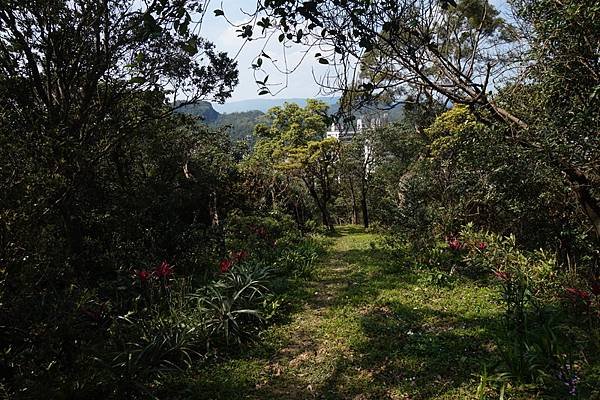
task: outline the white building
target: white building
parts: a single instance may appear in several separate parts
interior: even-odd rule
[[[326,133],[327,138],[333,137],[334,138],[341,141],[350,141],[356,133],[363,131],[365,129],[380,127],[387,123],[387,113],[382,116],[379,115],[371,117],[365,120],[362,118],[358,118],[354,121],[350,123],[332,123],[329,129]]]
[[[357,118],[354,122],[349,124],[333,123],[330,128],[326,133],[326,138],[334,138],[345,143],[351,141],[355,134],[366,130],[384,126],[387,122],[388,117],[387,114],[372,116],[363,123],[363,118]],[[364,167],[368,175],[371,171],[373,161],[373,154],[371,145],[368,137],[364,137],[364,150],[363,154],[364,160]]]
[[[358,118],[355,122],[350,124],[336,123],[332,123],[329,130],[326,133],[326,137],[329,138],[333,137],[334,138],[341,141],[348,141],[352,139],[356,133],[362,131],[363,127],[362,119]]]

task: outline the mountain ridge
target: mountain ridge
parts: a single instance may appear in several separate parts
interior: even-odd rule
[[[285,98],[281,99],[267,98],[262,99],[251,99],[228,102],[221,104],[213,104],[214,109],[221,114],[228,113],[254,111],[260,111],[264,113],[268,111],[271,107],[281,106],[287,103],[295,103],[302,107],[306,105],[308,98]],[[324,102],[333,108],[336,108],[339,98],[335,97],[318,97],[314,100],[319,100]]]
[[[261,117],[271,108],[278,106],[282,106],[286,103],[295,103],[302,107],[306,105],[307,99],[297,98],[288,98],[284,99],[259,99],[243,100],[230,103],[229,111],[223,111],[225,105],[213,104],[207,101],[202,101],[192,104],[186,105],[178,109],[178,112],[199,117],[204,123],[211,126],[219,127],[228,126],[227,131],[230,137],[235,140],[245,140],[252,134],[255,125],[259,122]],[[329,106],[329,115],[335,114],[339,108],[338,99],[330,98],[317,98],[314,100],[320,100],[326,102]],[[385,118],[391,121],[399,119],[402,115],[403,111],[402,107],[396,107],[384,113],[388,115]]]

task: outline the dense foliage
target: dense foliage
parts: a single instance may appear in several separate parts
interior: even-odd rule
[[[331,116],[326,103],[310,99],[304,108],[292,103],[267,111],[218,115],[205,100],[225,101],[237,83],[237,64],[198,34],[193,22],[204,10],[204,1],[79,1],[3,1],[0,7],[0,394],[15,398],[150,398],[170,389],[162,384],[188,370],[244,349],[292,306],[285,292],[310,277],[322,249],[316,233],[335,234],[335,224],[357,223],[384,231],[395,271],[426,270],[431,284],[448,285],[458,276],[492,290],[503,310],[492,350],[501,362],[482,366],[478,398],[507,394],[515,398],[591,396],[598,379],[600,344],[600,124],[599,5],[594,1],[511,0],[515,14],[510,21],[486,1],[329,1],[264,0],[240,31],[241,39],[253,39],[260,30],[265,37],[322,47],[318,62],[333,67],[344,93],[339,116]],[[351,133],[338,139],[326,135],[332,123]],[[393,108],[400,120],[391,123],[377,107]],[[253,66],[260,70],[270,57],[263,52]],[[359,72],[343,69],[358,59]],[[261,83],[261,94],[269,91],[266,77]]]
[[[246,147],[232,143],[222,130],[211,129],[172,109],[201,98],[224,100],[237,82],[236,64],[193,31],[190,22],[201,2],[155,2],[146,6],[135,2],[11,2],[0,4],[0,90],[1,95],[0,134],[0,203],[1,389],[12,398],[124,398],[147,397],[155,377],[189,366],[247,335],[274,312],[273,278],[293,275],[293,266],[277,268],[301,240],[284,216],[237,223],[228,218],[233,209],[252,210],[244,195],[238,164]],[[291,253],[307,266],[315,256],[309,247],[305,253]],[[274,241],[283,239],[286,246],[279,249]],[[171,102],[184,94],[187,100]]]
[[[234,141],[239,140],[248,142],[252,144],[254,139],[252,135],[255,126],[264,114],[262,111],[247,111],[245,112],[237,112],[220,114],[214,124],[218,126],[227,127],[229,135]]]

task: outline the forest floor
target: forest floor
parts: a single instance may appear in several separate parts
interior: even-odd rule
[[[328,252],[309,279],[290,292],[287,299],[294,307],[287,318],[274,324],[263,333],[258,342],[238,355],[216,362],[190,374],[177,385],[183,398],[202,399],[462,399],[474,398],[483,366],[495,363],[493,339],[496,335],[500,312],[499,293],[483,284],[462,277],[440,282],[432,272],[406,266],[380,245],[380,237],[357,227],[339,227],[328,243]]]

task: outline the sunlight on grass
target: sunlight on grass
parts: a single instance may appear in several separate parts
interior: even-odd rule
[[[424,272],[406,269],[375,244],[380,237],[357,227],[339,227],[330,245],[328,254],[321,262],[312,279],[288,301],[296,303],[297,309],[288,321],[272,326],[263,333],[261,343],[244,357],[231,359],[200,370],[192,379],[196,392],[187,398],[225,398],[234,393],[247,393],[246,399],[301,399],[315,397],[330,399],[435,399],[470,398],[475,393],[482,364],[493,362],[493,338],[500,309],[496,301],[498,295],[491,289],[464,278],[458,278],[447,286],[437,286],[424,280]]]

